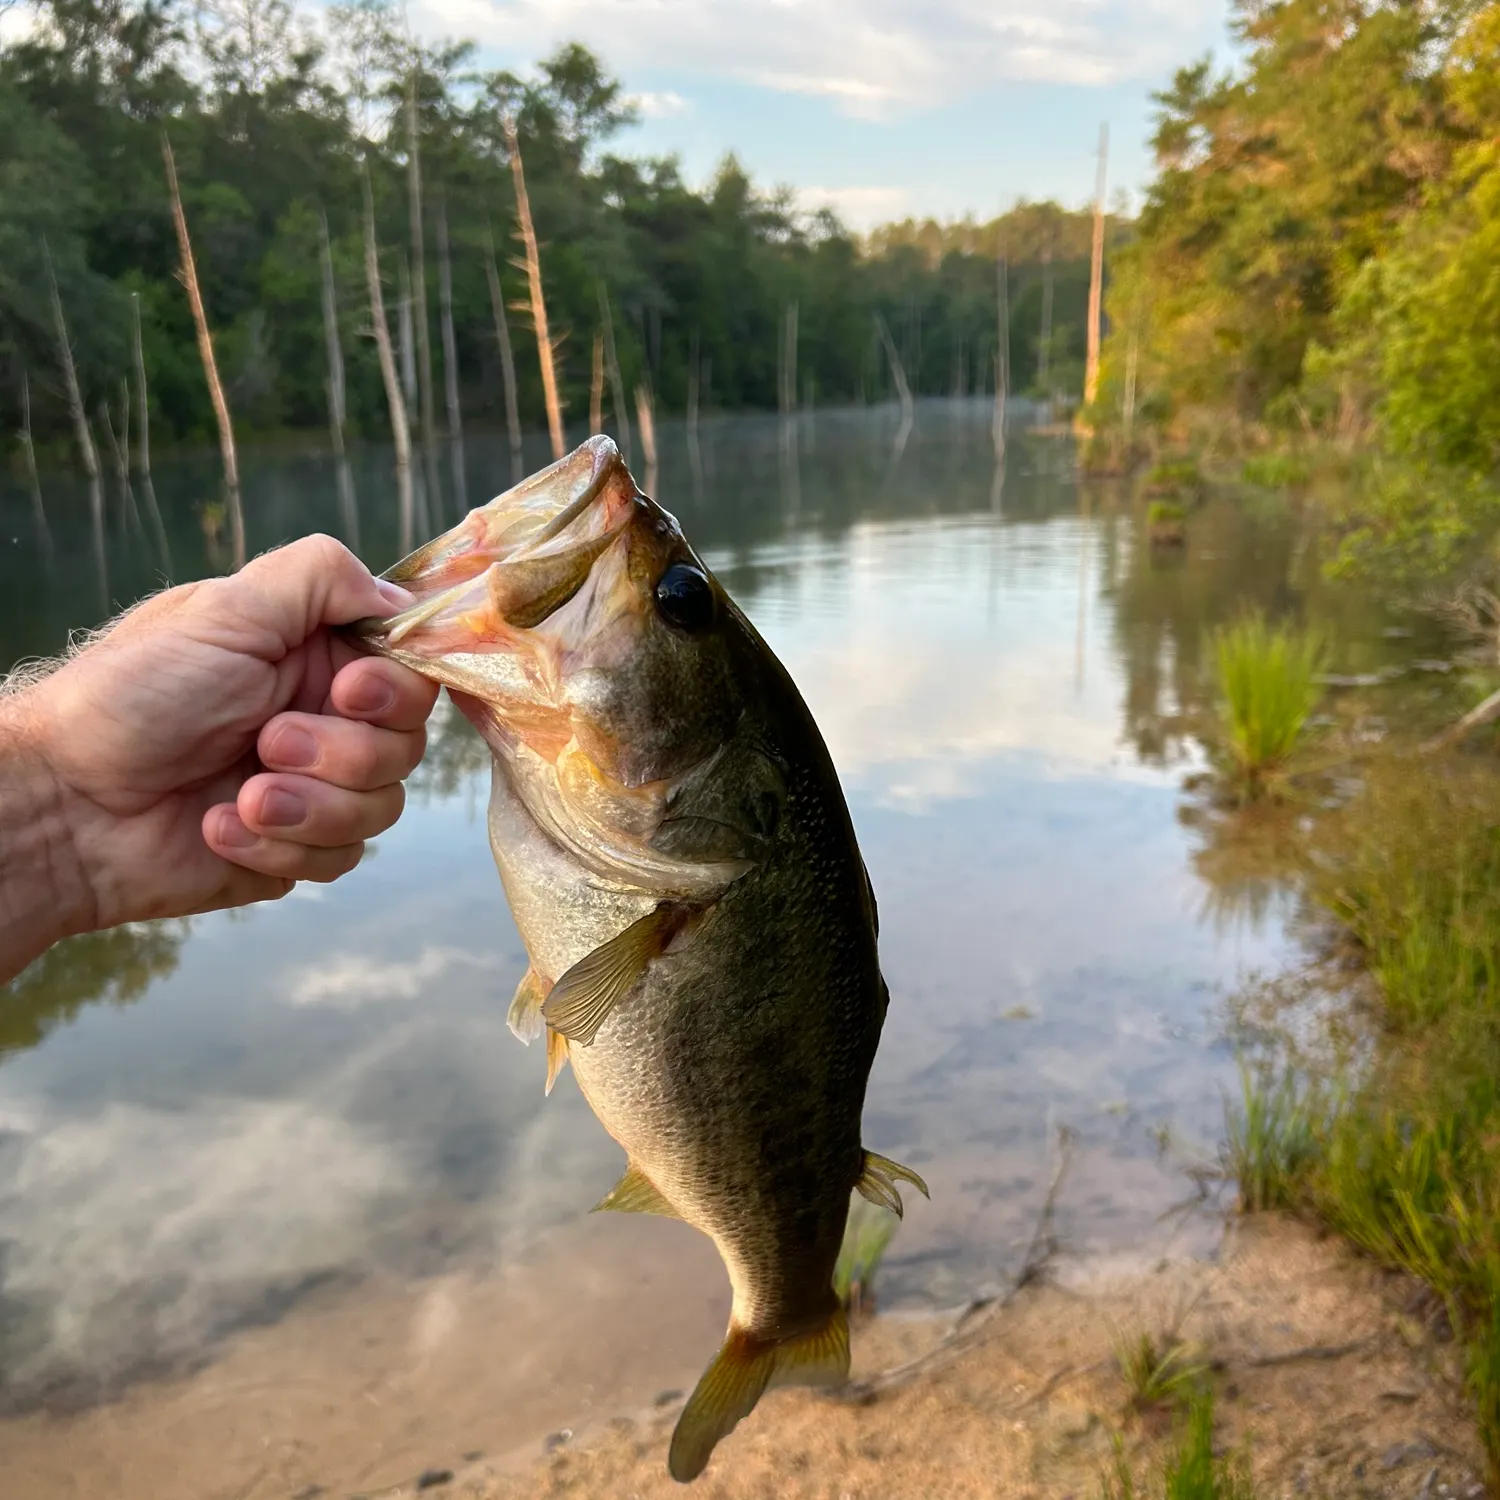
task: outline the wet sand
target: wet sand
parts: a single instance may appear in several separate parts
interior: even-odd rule
[[[909,1500],[1097,1495],[1118,1441],[1139,1480],[1162,1460],[1171,1419],[1132,1412],[1112,1351],[1119,1337],[1180,1324],[1182,1336],[1211,1362],[1219,1396],[1217,1447],[1249,1452],[1259,1496],[1477,1497],[1480,1454],[1460,1399],[1459,1358],[1434,1332],[1428,1305],[1412,1282],[1382,1273],[1340,1244],[1293,1223],[1257,1220],[1236,1233],[1218,1264],[1176,1262],[1126,1280],[1028,1288],[988,1321],[951,1361],[934,1360],[924,1372],[863,1402],[798,1391],[774,1392],[719,1450],[703,1480],[686,1492],[664,1473],[666,1442],[678,1406],[623,1416],[592,1442],[561,1447],[522,1473],[501,1473],[481,1462],[434,1492],[470,1500],[538,1500],[561,1496],[662,1500],[690,1493],[704,1500]],[[856,1340],[856,1374],[864,1376],[908,1356],[921,1338],[877,1318]]]

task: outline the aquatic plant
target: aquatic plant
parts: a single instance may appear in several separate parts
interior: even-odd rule
[[[1321,694],[1317,681],[1325,658],[1324,644],[1316,634],[1285,625],[1271,626],[1260,613],[1252,613],[1214,633],[1213,647],[1219,693],[1222,701],[1221,722],[1225,766],[1244,801],[1277,792]]]
[[[1195,496],[1201,492],[1204,481],[1197,460],[1189,456],[1158,461],[1147,471],[1143,483],[1144,493],[1149,496]]]
[[[874,1311],[874,1280],[885,1254],[901,1222],[890,1212],[856,1195],[852,1202],[834,1274],[834,1289],[842,1304],[852,1315]]]
[[[1245,483],[1267,489],[1283,489],[1300,487],[1308,483],[1311,473],[1309,464],[1300,456],[1287,452],[1274,450],[1266,453],[1253,455],[1244,461],[1241,471],[1241,478]]]
[[[1146,521],[1149,541],[1155,546],[1180,545],[1186,540],[1186,509],[1175,501],[1157,499],[1148,506]]]
[[[1309,1171],[1318,1154],[1317,1124],[1326,1114],[1318,1089],[1289,1067],[1276,1074],[1267,1063],[1253,1067],[1242,1058],[1239,1065],[1241,1093],[1238,1109],[1226,1109],[1226,1167],[1238,1185],[1240,1211],[1247,1213],[1293,1208],[1299,1203]]]

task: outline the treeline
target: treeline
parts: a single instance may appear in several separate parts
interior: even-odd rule
[[[1216,77],[1209,60],[1184,68],[1161,96],[1154,143],[1158,170],[1129,249],[1118,259],[1108,304],[1111,323],[1099,415],[1105,422],[1123,416],[1129,387],[1138,391],[1136,419],[1182,429],[1201,416],[1365,444],[1486,475],[1500,468],[1500,4],[1460,0],[1237,0],[1231,15],[1242,58],[1234,73]]]
[[[179,263],[163,166],[162,137],[171,140],[222,380],[241,435],[329,426],[324,264],[330,264],[351,434],[381,438],[390,431],[366,284],[362,181],[370,180],[386,313],[416,437],[446,429],[450,366],[462,422],[503,423],[502,361],[490,270],[493,264],[514,350],[522,423],[544,425],[543,393],[523,271],[515,267],[515,201],[505,123],[514,122],[536,226],[562,397],[575,424],[589,413],[597,337],[609,326],[624,388],[650,387],[658,410],[683,411],[695,382],[700,410],[883,399],[894,388],[881,320],[918,395],[991,390],[998,343],[996,253],[1008,254],[1012,388],[1074,393],[1082,386],[1088,218],[1050,204],[1023,205],[990,225],[898,225],[862,243],[828,213],[799,213],[789,193],[759,190],[731,156],[701,192],[685,184],[673,159],[634,159],[611,148],[635,116],[620,83],[582,46],[567,46],[526,76],[478,70],[472,43],[414,41],[387,0],[357,0],[301,15],[281,0],[45,0],[36,29],[0,52],[0,419],[7,442],[23,426],[25,394],[38,443],[66,444],[72,432],[49,274],[54,274],[90,423],[120,431],[133,387],[137,309],[153,442],[204,440],[215,430]]]

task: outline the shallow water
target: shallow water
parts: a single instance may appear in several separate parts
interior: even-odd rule
[[[461,719],[440,716],[406,816],[352,877],[263,909],[79,940],[0,991],[0,1412],[0,1456],[9,1451],[29,1494],[255,1495],[392,1482],[466,1451],[523,1448],[569,1417],[612,1409],[693,1377],[716,1343],[728,1296],[711,1249],[682,1225],[585,1218],[622,1163],[568,1076],[543,1100],[544,1058],[513,1041],[504,1014],[525,962],[485,844],[486,759]],[[1394,649],[1373,609],[1320,583],[1316,544],[1277,505],[1213,499],[1193,519],[1186,555],[1152,555],[1127,486],[1079,488],[1066,441],[1017,433],[999,484],[982,404],[926,406],[903,448],[888,412],[706,423],[696,451],[667,423],[658,493],[790,669],[830,742],[881,904],[883,961],[893,1001],[868,1097],[866,1143],[924,1172],[934,1201],[913,1203],[881,1276],[883,1305],[950,1304],[1004,1279],[1025,1254],[1066,1133],[1074,1143],[1053,1229],[1070,1256],[1132,1258],[1211,1244],[1211,1216],[1162,1216],[1192,1193],[1183,1164],[1213,1158],[1233,1067],[1218,1000],[1250,970],[1274,971],[1290,946],[1279,901],[1205,884],[1181,810],[1183,774],[1202,766],[1188,720],[1203,703],[1203,632],[1251,601],[1316,617],[1335,635],[1340,668],[1359,671]],[[226,541],[205,531],[195,503],[214,488],[207,458],[159,468],[153,501],[104,495],[97,528],[86,495],[61,477],[45,484],[46,536],[25,494],[0,490],[0,666],[43,652],[146,590],[224,567]],[[503,443],[474,439],[424,472],[404,523],[383,451],[366,450],[341,472],[328,457],[243,456],[250,551],[316,528],[346,536],[376,568],[509,482]]]

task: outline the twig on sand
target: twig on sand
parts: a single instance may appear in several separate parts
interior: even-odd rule
[[[1426,742],[1422,747],[1423,753],[1432,753],[1449,748],[1467,736],[1471,731],[1500,717],[1500,692],[1496,692],[1489,697],[1447,729]]]

